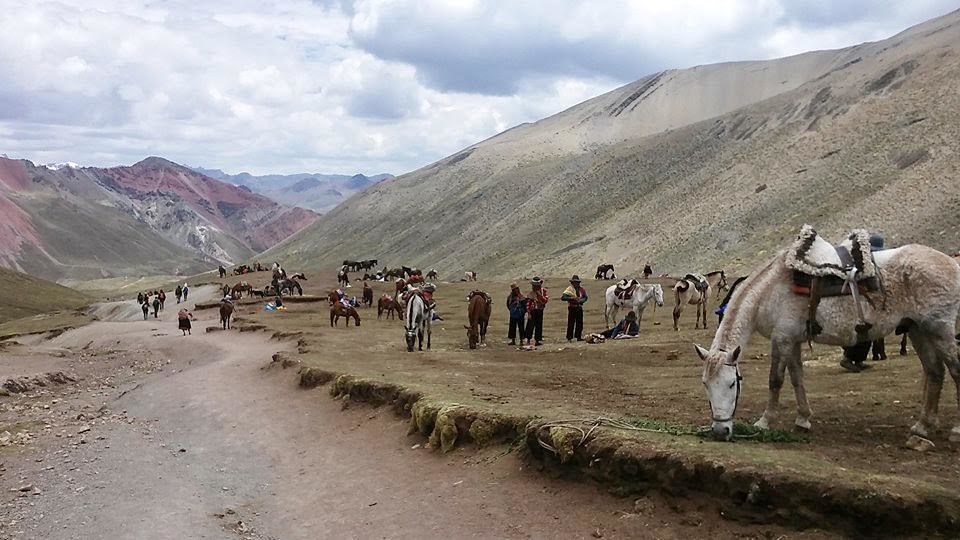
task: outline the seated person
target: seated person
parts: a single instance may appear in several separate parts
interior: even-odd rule
[[[637,337],[639,333],[639,327],[635,312],[631,311],[622,320],[613,327],[598,334],[590,334],[588,342],[594,343],[608,339],[624,339]]]

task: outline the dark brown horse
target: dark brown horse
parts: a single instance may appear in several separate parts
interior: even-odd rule
[[[469,326],[464,326],[467,330],[468,343],[470,349],[476,349],[478,344],[485,344],[485,337],[492,310],[491,298],[482,291],[472,291],[469,296],[468,313]]]
[[[221,301],[219,307],[220,319],[222,326],[224,330],[231,328],[231,323],[232,315],[234,311],[234,306],[232,302],[226,301]]]
[[[366,307],[372,307],[373,303],[374,292],[372,288],[365,282],[363,283],[362,300],[362,304]]]
[[[403,315],[403,309],[399,302],[389,295],[385,294],[378,301],[378,318],[379,320],[385,311],[387,314],[387,319],[392,319],[395,313],[397,319],[401,319]]]
[[[614,271],[614,266],[611,264],[600,264],[597,268],[595,279],[600,280],[617,279]]]

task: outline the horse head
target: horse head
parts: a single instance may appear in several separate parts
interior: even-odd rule
[[[663,292],[662,286],[659,284],[654,284],[653,286],[655,294],[655,300],[658,307],[663,307],[664,303]]]
[[[703,362],[703,369],[702,382],[705,388],[711,411],[712,429],[713,436],[720,440],[731,440],[733,435],[733,422],[740,395],[742,378],[739,369],[738,360],[741,350],[739,346],[732,351],[725,351],[721,349],[707,350],[695,344],[696,352]]]
[[[477,325],[467,326],[469,325],[464,325],[464,327],[467,331],[468,343],[469,349],[476,349],[479,341],[479,333]]]

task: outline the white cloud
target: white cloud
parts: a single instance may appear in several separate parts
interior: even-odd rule
[[[657,70],[725,60],[774,57],[814,48],[832,48],[883,37],[952,8],[952,2],[938,0],[894,1],[756,0],[645,2],[587,0],[415,2],[380,0],[197,1],[108,0],[38,1],[0,0],[0,152],[44,162],[74,161],[104,165],[130,163],[153,153],[184,163],[255,172],[406,172],[521,122],[533,121]]]

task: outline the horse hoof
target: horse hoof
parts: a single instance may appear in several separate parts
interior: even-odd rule
[[[795,430],[802,433],[809,433],[812,426],[811,422],[807,419],[801,418],[797,418],[795,421]]]
[[[950,443],[960,443],[960,426],[956,426],[951,429],[948,439]]]

